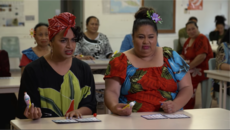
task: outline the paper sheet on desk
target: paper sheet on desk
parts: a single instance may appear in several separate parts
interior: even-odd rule
[[[81,60],[89,64],[95,64],[94,60]]]

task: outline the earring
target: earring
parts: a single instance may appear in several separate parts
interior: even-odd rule
[[[34,41],[34,44],[36,44],[36,41]]]
[[[53,56],[53,49],[51,47],[51,60]]]

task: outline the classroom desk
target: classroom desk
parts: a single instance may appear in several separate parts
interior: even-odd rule
[[[33,128],[40,129],[230,129],[230,124],[229,126],[230,118],[230,111],[220,108],[211,108],[207,109],[199,109],[187,110],[176,112],[176,114],[181,113],[191,117],[190,118],[180,119],[167,119],[151,120],[147,120],[141,117],[141,115],[156,114],[156,112],[149,112],[133,113],[129,116],[120,116],[108,114],[97,115],[97,118],[103,122],[84,123],[62,124],[56,124],[51,120],[60,119],[64,119],[63,117],[51,118],[44,118],[37,120],[24,119],[20,120],[11,120],[11,129],[35,129]],[[83,116],[86,117],[93,117],[91,116]]]
[[[97,59],[95,60],[82,60],[85,62],[88,64],[89,64],[90,68],[93,69],[107,69],[107,67],[109,63],[110,59]]]
[[[0,80],[0,93],[15,93],[19,91],[21,77],[1,77]]]
[[[219,106],[221,109],[222,105],[222,92],[223,94],[223,108],[226,108],[226,104],[227,90],[227,82],[230,82],[230,73],[229,71],[219,70],[204,70],[204,73],[207,73],[207,77],[210,78],[215,79],[220,81],[219,94]],[[221,90],[223,89],[224,91]]]
[[[5,78],[0,78],[0,93],[17,93],[19,90],[20,85],[20,81],[21,77],[3,77]],[[98,74],[93,74],[94,78],[95,84],[96,89],[105,89],[105,83],[103,79],[104,75]]]

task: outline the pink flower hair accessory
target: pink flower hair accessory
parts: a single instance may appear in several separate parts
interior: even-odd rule
[[[147,17],[154,21],[154,23],[158,23],[162,24],[163,20],[162,22],[162,18],[160,18],[160,15],[156,13],[152,10],[151,11],[147,11]]]
[[[33,28],[31,28],[30,32],[31,38],[34,37],[35,32]]]

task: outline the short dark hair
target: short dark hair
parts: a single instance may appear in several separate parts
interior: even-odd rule
[[[158,35],[158,31],[157,26],[155,22],[149,18],[147,16],[147,11],[151,11],[153,10],[155,12],[153,8],[141,7],[139,9],[135,14],[135,20],[133,25],[132,34],[133,36],[135,31],[136,32],[139,28],[140,26],[144,25],[148,25],[152,26],[153,30],[155,30]]]
[[[34,32],[36,32],[37,28],[41,26],[46,26],[48,29],[48,24],[44,23],[38,23],[34,28]]]
[[[217,21],[216,24],[216,26],[220,24],[223,24],[221,25],[225,26],[225,23],[222,21]]]
[[[98,21],[99,24],[99,19],[97,17],[93,16],[89,16],[86,20],[86,24],[87,26],[91,18],[96,18]]]
[[[198,19],[195,17],[193,16],[189,18],[189,21],[196,20],[198,23]]]
[[[187,25],[192,24],[193,24],[198,28],[197,24],[195,23],[197,22],[191,21],[190,21],[186,23],[186,27],[187,29]]]
[[[73,27],[75,28],[71,27],[71,29],[73,32],[75,36],[76,40],[75,42],[77,42],[81,40],[83,36],[83,32],[82,32],[80,27],[79,26]]]
[[[218,15],[215,17],[215,22],[225,22],[226,18],[224,16]]]

